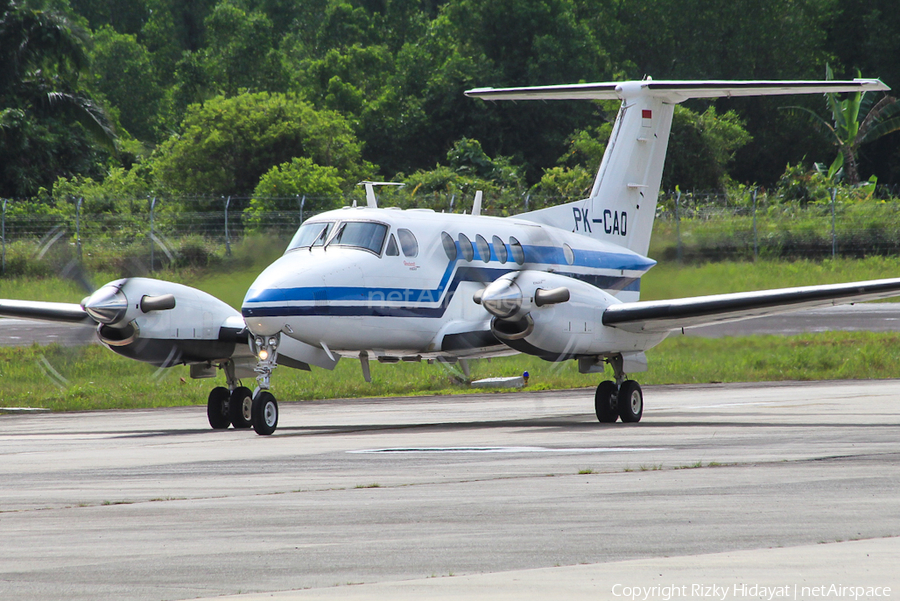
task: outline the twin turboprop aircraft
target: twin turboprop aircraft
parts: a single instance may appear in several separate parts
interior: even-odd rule
[[[214,429],[253,427],[258,434],[273,434],[278,424],[278,404],[269,387],[275,367],[333,369],[342,356],[360,359],[363,376],[369,381],[369,362],[438,360],[448,362],[523,352],[551,361],[576,360],[582,373],[603,373],[610,364],[613,379],[600,382],[595,393],[595,411],[600,422],[639,422],[643,411],[642,387],[627,375],[646,370],[645,352],[681,328],[835,304],[885,298],[900,294],[900,278],[657,301],[639,301],[641,276],[656,263],[647,254],[675,104],[694,98],[888,90],[880,80],[822,81],[646,81],[470,90],[466,95],[487,100],[619,99],[622,105],[588,199],[505,218],[482,216],[479,192],[471,214],[439,214],[427,209],[378,208],[371,183],[367,185],[367,206],[329,211],[303,222],[283,256],[263,271],[246,294],[240,313],[211,295],[186,286],[142,277],[111,281],[79,304],[0,300],[0,316],[95,324],[100,342],[126,357],[165,367],[187,363],[193,378],[214,377],[221,369],[228,385],[213,388],[208,399],[208,421]],[[255,375],[258,384],[252,392],[240,382]]]

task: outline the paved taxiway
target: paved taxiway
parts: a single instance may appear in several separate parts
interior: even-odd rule
[[[600,425],[591,414],[592,390],[392,399],[282,403],[281,425],[273,437],[258,437],[250,431],[210,431],[203,408],[37,415],[0,415],[0,599],[178,599],[308,588],[300,597],[399,597],[405,581],[427,582],[409,598],[438,593],[427,581],[478,585],[484,597],[503,590],[516,598],[528,581],[557,582],[558,598],[587,590],[596,598],[611,598],[612,574],[628,574],[634,585],[655,585],[677,563],[707,567],[706,582],[725,585],[754,575],[767,562],[740,555],[774,547],[798,548],[808,563],[839,562],[832,585],[889,586],[900,596],[900,576],[877,557],[898,555],[900,530],[900,381],[646,387],[645,419],[638,425]],[[817,576],[788,560],[790,584]],[[779,563],[777,549],[765,556]],[[860,539],[860,543],[821,544]]]

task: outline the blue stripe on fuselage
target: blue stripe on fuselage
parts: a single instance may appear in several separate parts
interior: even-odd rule
[[[397,300],[409,300],[413,302],[437,302],[444,295],[445,289],[460,258],[449,262],[436,289],[383,288],[379,287],[327,287],[327,300],[353,302],[368,301],[374,293],[386,299],[391,297]],[[656,262],[640,256],[577,250],[573,266],[615,270],[646,271]],[[321,300],[322,287],[299,287],[280,289],[276,288],[257,291],[250,290],[243,303],[285,302]],[[559,269],[566,269],[570,267],[566,262],[562,249],[555,247],[525,246],[526,265],[537,263],[551,265]],[[457,273],[457,286],[460,273],[464,271],[473,275],[463,280],[487,283],[508,272],[521,270],[524,266],[517,269],[510,267],[485,267],[463,266]],[[592,284],[602,289],[621,290],[637,289],[614,284],[623,279],[631,281],[635,278],[557,272]]]
[[[477,282],[486,284],[511,271],[517,271],[509,268],[493,268],[464,265],[455,270],[458,259],[449,263],[436,289],[383,288],[375,287],[303,287],[283,289],[269,289],[249,292],[242,308],[243,317],[286,316],[375,316],[439,318],[443,316],[461,282]],[[559,271],[555,273],[585,282],[607,291],[640,291],[640,278],[571,273]],[[247,307],[251,303],[283,303],[304,301],[363,303],[358,305],[342,305],[306,306],[286,305],[263,307]],[[550,259],[550,253],[540,254],[534,250],[547,247],[525,247],[527,263],[536,263],[535,258]],[[633,260],[630,265],[621,260],[614,269],[636,269],[635,256],[613,255],[619,258]],[[646,269],[656,263],[646,259],[647,263],[640,265]],[[410,303],[426,303],[431,306],[410,306]],[[404,305],[386,304],[399,302],[408,303]],[[456,271],[451,281],[447,281]],[[604,253],[605,258],[612,256]]]

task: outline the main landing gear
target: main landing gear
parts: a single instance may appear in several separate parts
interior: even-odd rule
[[[252,427],[259,435],[270,435],[275,431],[278,421],[278,404],[273,394],[260,385],[255,394],[249,388],[239,385],[239,381],[234,376],[234,362],[228,361],[224,365],[228,387],[216,387],[209,393],[207,408],[208,422],[213,429],[227,429],[230,425],[237,429],[246,429]],[[268,377],[271,373],[271,367],[265,375],[265,384],[268,388]]]
[[[627,379],[623,371],[623,362],[620,355],[607,359],[614,371],[615,381],[603,381],[598,385],[595,395],[595,409],[598,420],[602,423],[615,423],[620,417],[623,423],[635,423],[641,420],[643,408],[643,397],[641,388],[636,381]]]

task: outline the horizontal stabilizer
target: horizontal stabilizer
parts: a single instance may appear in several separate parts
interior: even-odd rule
[[[92,325],[96,323],[79,304],[67,303],[32,301],[6,300],[0,299],[0,317],[18,318],[22,319],[69,323],[82,323]]]
[[[645,301],[616,304],[607,308],[602,317],[602,324],[633,332],[660,332],[789,312],[802,309],[888,298],[900,295],[900,278],[839,284],[801,287],[716,295],[657,301]]]
[[[658,97],[672,103],[679,103],[691,98],[703,98],[849,92],[886,91],[891,89],[878,79],[859,79],[839,81],[782,81],[774,80],[742,81],[712,80],[656,81],[650,79],[642,81],[611,82],[508,88],[479,88],[466,91],[467,96],[491,100],[572,100],[625,99],[640,96]]]

